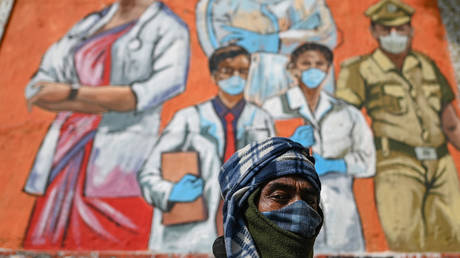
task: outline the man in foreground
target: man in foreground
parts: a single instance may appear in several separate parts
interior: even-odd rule
[[[315,239],[321,228],[324,214],[319,206],[321,185],[314,167],[314,160],[303,146],[286,138],[275,137],[248,145],[237,152],[224,164],[219,175],[219,181],[224,201],[224,236],[217,238],[212,249],[216,257],[313,257],[313,246]]]

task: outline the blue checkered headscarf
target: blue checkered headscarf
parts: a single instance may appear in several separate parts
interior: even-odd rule
[[[308,154],[308,150],[301,145],[287,138],[275,137],[263,141],[250,144],[239,150],[222,166],[219,176],[219,182],[224,200],[223,212],[224,220],[224,237],[226,253],[229,258],[240,257],[259,257],[253,240],[250,234],[245,221],[242,209],[251,193],[263,184],[276,178],[292,175],[298,175],[306,178],[315,190],[319,193],[321,188],[321,184],[314,167],[314,159]]]

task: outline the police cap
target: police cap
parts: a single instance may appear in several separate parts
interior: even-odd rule
[[[412,7],[398,0],[382,0],[377,3],[373,5],[366,10],[365,15],[369,17],[374,23],[381,24],[387,26],[397,26],[405,24],[410,22],[412,16],[415,11]]]

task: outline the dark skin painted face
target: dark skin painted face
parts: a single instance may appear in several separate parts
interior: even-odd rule
[[[302,200],[309,204],[314,209],[318,212],[319,203],[318,194],[309,182],[302,177],[296,176],[287,176],[278,178],[267,183],[262,189],[257,205],[260,212],[263,212],[277,210],[289,205],[295,201]]]
[[[301,54],[297,59],[295,65],[296,68],[301,71],[304,71],[311,68],[316,68],[321,70],[326,73],[327,73],[329,68],[329,64],[328,62],[321,52],[316,50],[310,50]]]
[[[289,69],[292,75],[298,80],[298,84],[303,84],[300,78],[303,71],[307,70],[311,68],[316,68],[323,71],[323,72],[328,73],[330,65],[327,60],[321,52],[317,50],[308,50],[298,56],[296,62],[291,64],[292,68]]]
[[[224,60],[219,63],[217,69],[213,75],[215,82],[222,80],[227,79],[235,75],[239,75],[239,76],[247,81],[250,64],[250,61],[246,55],[240,55],[232,58],[228,58]]]
[[[248,57],[244,55],[240,55],[232,58],[228,58],[222,61],[218,65],[217,70],[213,74],[213,79],[216,84],[221,80],[227,79],[235,75],[237,75],[246,80],[247,80],[250,65],[250,61]],[[219,98],[220,98],[226,107],[231,108],[239,102],[243,97],[244,93],[236,95],[231,95],[227,93],[220,89],[219,88],[218,94]]]
[[[324,79],[319,87],[312,89],[308,88],[301,80],[302,72],[312,68],[316,68],[328,74],[331,65],[327,60],[323,54],[323,53],[318,50],[307,50],[298,56],[295,63],[289,63],[288,69],[297,82],[297,84],[302,86],[301,89],[304,95],[307,99],[308,104],[311,110],[315,110],[319,99],[319,95],[322,90],[324,86]]]

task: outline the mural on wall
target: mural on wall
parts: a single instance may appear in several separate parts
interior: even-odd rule
[[[391,250],[407,252],[460,252],[460,192],[458,176],[460,143],[460,118],[456,112],[455,89],[447,81],[450,63],[440,63],[434,52],[412,50],[421,40],[415,36],[421,26],[414,19],[415,9],[428,12],[423,4],[414,0],[361,0],[360,5],[346,1],[314,0],[201,0],[189,1],[163,0],[105,0],[99,4],[87,3],[92,9],[82,9],[87,15],[66,32],[60,29],[59,40],[49,47],[25,89],[27,108],[57,113],[36,153],[30,171],[23,170],[26,196],[34,202],[34,209],[22,208],[30,217],[20,234],[22,238],[15,248],[34,250],[146,250],[162,253],[210,253],[215,239],[222,234],[222,202],[217,178],[221,165],[238,149],[251,142],[273,136],[288,137],[311,149],[322,182],[321,205],[325,214],[324,225],[316,241],[315,254],[359,253]],[[16,5],[25,4],[27,0],[16,0]]]
[[[14,0],[0,0],[0,43],[7,23],[10,15],[11,10],[14,4]]]
[[[458,83],[460,81],[460,16],[456,15],[460,12],[460,5],[459,5],[452,1],[444,0],[439,0],[438,3],[439,9],[442,15],[443,20],[447,33],[449,45],[449,50],[453,66],[454,66],[456,76]],[[457,83],[457,90],[460,91],[460,84]]]
[[[375,182],[376,203],[381,222],[390,250],[411,252],[430,251],[460,251],[460,190],[458,177],[454,162],[447,148],[447,142],[451,143],[455,148],[460,149],[460,119],[455,112],[453,91],[446,79],[431,58],[411,48],[414,31],[410,20],[415,10],[410,6],[397,0],[383,0],[372,6],[365,13],[372,22],[371,29],[372,36],[378,41],[378,48],[369,54],[350,59],[342,64],[337,86],[336,96],[360,108],[365,107],[371,119],[377,153],[377,162]]]
[[[29,105],[58,113],[40,147],[25,187],[27,193],[41,195],[37,199],[24,242],[24,248],[39,249],[61,248],[70,249],[82,248],[109,249],[147,249],[152,213],[152,209],[143,201],[137,181],[137,174],[158,138],[162,103],[184,90],[188,70],[189,38],[187,26],[162,3],[153,1],[145,6],[132,5],[130,0],[121,0],[101,11],[92,13],[78,23],[47,51],[38,70],[26,87],[26,96]]]
[[[371,132],[361,112],[352,106],[336,99],[323,89],[328,81],[324,79],[331,70],[333,55],[332,51],[326,46],[314,43],[305,43],[292,52],[290,59],[289,69],[298,86],[291,88],[284,94],[268,99],[263,106],[277,120],[300,118],[305,122],[297,128],[290,138],[311,149],[316,162],[315,167],[322,183],[321,196],[321,203],[325,216],[324,222],[315,244],[315,253],[360,252],[365,251],[365,245],[359,216],[352,190],[353,177],[372,177],[375,172],[375,150]]]
[[[260,105],[268,98],[289,89],[291,82],[289,76],[285,68],[288,61],[288,55],[303,42],[312,41],[324,44],[331,48],[336,46],[337,37],[335,24],[325,0],[200,0],[196,8],[197,30],[200,42],[204,52],[209,56],[218,47],[233,42],[243,47],[253,54],[246,92],[246,98]],[[333,84],[329,84],[328,90],[333,92]]]
[[[254,141],[261,140],[271,136],[275,136],[273,122],[269,115],[261,108],[245,100],[243,94],[251,61],[250,54],[243,48],[235,44],[215,49],[209,60],[210,72],[219,89],[215,97],[207,101],[178,111],[163,132],[139,178],[147,201],[156,207],[149,246],[153,250],[158,250],[164,252],[199,252],[206,253],[210,251],[210,247],[218,235],[222,235],[222,217],[220,203],[220,187],[218,181],[218,175],[221,165],[238,149]],[[189,174],[184,175],[176,184],[164,179],[165,174],[163,163],[162,154],[167,153],[192,151],[197,152],[201,169],[200,178]],[[198,196],[203,196],[207,216],[200,221],[172,226],[163,226],[165,218],[161,216],[162,212],[167,212],[179,203],[194,201]]]

